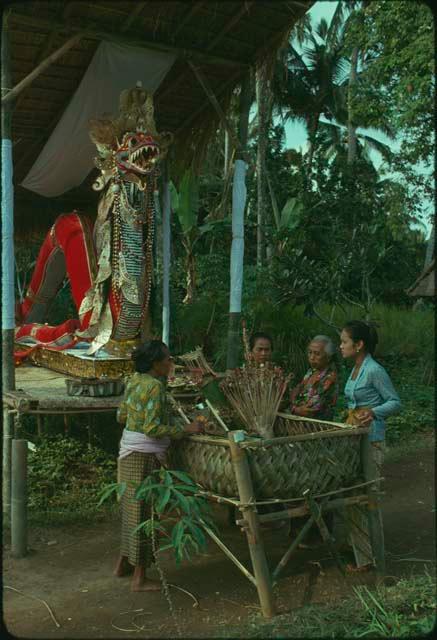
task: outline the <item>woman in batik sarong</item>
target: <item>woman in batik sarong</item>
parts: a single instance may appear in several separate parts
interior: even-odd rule
[[[337,371],[334,360],[337,348],[328,336],[318,335],[309,342],[307,354],[310,367],[302,380],[291,392],[290,398],[291,404],[291,413],[298,416],[322,420],[332,420],[338,395]],[[306,542],[299,544],[300,548],[317,545],[321,540],[318,532],[314,526],[307,535]],[[306,518],[293,519],[290,528],[289,535],[294,537],[305,522]],[[325,518],[328,528],[332,528],[332,518],[330,513]]]
[[[138,347],[132,355],[136,370],[127,383],[124,398],[117,413],[117,420],[125,426],[120,444],[119,463],[119,481],[129,483],[121,501],[122,522],[121,551],[114,575],[121,577],[133,572],[132,591],[160,590],[160,583],[147,578],[146,571],[152,563],[153,557],[151,541],[142,531],[132,533],[137,526],[150,518],[150,507],[144,501],[134,500],[136,487],[165,461],[165,455],[172,439],[182,438],[185,434],[202,433],[202,426],[196,422],[183,426],[170,426],[167,413],[165,389],[159,379],[167,376],[171,367],[171,360],[169,352],[165,344],[158,340],[152,340]]]
[[[299,416],[323,420],[332,420],[338,392],[337,372],[333,358],[336,352],[335,346],[329,337],[321,335],[315,337],[308,346],[308,359],[310,367],[303,379],[291,392],[291,413]]]
[[[369,440],[378,475],[380,476],[384,457],[385,443],[385,419],[399,411],[401,406],[400,400],[386,371],[373,357],[378,341],[376,330],[365,322],[359,321],[352,321],[345,324],[341,333],[341,343],[340,348],[343,358],[353,359],[354,365],[345,387],[345,394],[349,411],[346,422],[352,425],[370,427]],[[355,553],[356,567],[348,565],[349,570],[365,570],[375,564],[370,544],[366,513],[357,507],[348,509],[348,514],[351,521],[351,542]]]

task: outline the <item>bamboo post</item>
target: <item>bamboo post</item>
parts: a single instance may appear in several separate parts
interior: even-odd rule
[[[229,323],[227,345],[227,369],[232,369],[238,366],[240,338],[239,333],[240,326],[244,257],[244,214],[247,194],[245,180],[247,165],[245,161],[245,154],[247,142],[249,113],[251,101],[250,75],[247,74],[241,87],[240,104],[239,133],[240,146],[236,154],[232,200],[232,236],[231,258]]]
[[[243,515],[247,525],[246,532],[258,594],[262,611],[265,618],[269,618],[275,615],[275,610],[272,587],[272,583],[262,538],[258,516],[255,505],[244,508]],[[239,493],[240,501],[246,504],[255,501],[255,497],[247,454],[244,450],[240,448],[236,439],[245,435],[240,431],[235,431],[228,434],[231,456]]]
[[[380,504],[378,483],[374,483],[368,485],[366,490],[368,498],[367,512],[371,545],[376,567],[377,574],[384,577],[385,571],[385,551],[383,525]],[[377,468],[371,451],[372,446],[367,435],[361,438],[361,462],[364,475],[366,481],[377,480]]]
[[[12,103],[10,102],[6,105],[2,105],[1,116],[1,134],[2,138],[1,159],[1,192],[2,268],[2,392],[15,390],[14,345],[15,312],[14,279],[14,254],[13,231],[13,173],[11,127],[12,113]],[[2,26],[1,64],[1,84],[2,104],[4,94],[10,90],[12,79],[11,72],[9,34],[5,17]]]
[[[240,147],[241,143],[235,134],[224,112],[210,86],[206,79],[197,67],[188,59],[188,64],[194,73],[197,79],[218,115],[220,120],[229,136],[230,139],[237,150]]]
[[[164,171],[165,177],[163,199],[162,229],[163,255],[163,295],[162,322],[162,341],[169,347],[170,333],[170,268],[171,246],[171,209],[170,186],[168,172],[168,166],[166,166]]]
[[[2,105],[12,100],[27,87],[51,65],[78,42],[83,37],[83,33],[78,33],[66,41],[63,46],[51,54],[43,61],[29,74],[12,89],[9,90],[6,94],[2,96]]]
[[[20,440],[14,439],[12,442],[12,472],[11,495],[11,552],[14,557],[21,558],[27,554],[27,451],[28,445],[27,440],[21,439]]]
[[[293,541],[291,545],[279,562],[273,573],[273,585],[277,582],[280,574],[283,570],[289,561],[291,556],[300,543],[301,543],[306,536],[314,522],[313,515],[307,521]]]
[[[345,571],[345,568],[341,559],[334,546],[335,542],[329,531],[323,518],[323,507],[326,506],[322,503],[320,506],[310,495],[307,500],[310,511],[313,516],[314,520],[318,527],[321,535],[324,542],[327,543],[337,565],[343,575]]]
[[[37,414],[37,432],[39,437],[41,437],[43,434],[43,418],[41,414]]]
[[[3,485],[2,489],[3,513],[6,521],[10,521],[11,507],[11,456],[13,432],[13,420],[11,415],[7,406],[4,406],[3,411],[3,462],[2,479]]]

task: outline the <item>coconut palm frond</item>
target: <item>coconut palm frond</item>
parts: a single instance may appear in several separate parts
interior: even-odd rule
[[[297,43],[301,46],[307,37],[308,34],[311,29],[311,18],[307,12],[296,24],[292,31],[291,36],[291,40],[295,39]]]
[[[321,18],[315,28],[315,33],[322,41],[326,41],[329,30],[328,25],[326,18]]]
[[[360,134],[359,137],[364,143],[364,147],[370,150],[374,150],[378,152],[385,160],[390,160],[392,156],[392,152],[389,146],[383,143],[368,135]]]

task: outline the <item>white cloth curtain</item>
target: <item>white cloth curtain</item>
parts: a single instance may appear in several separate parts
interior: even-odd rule
[[[50,197],[58,196],[81,184],[93,167],[93,159],[96,154],[96,150],[88,135],[88,121],[106,114],[117,115],[119,97],[122,90],[134,87],[137,81],[141,81],[144,89],[152,93],[156,91],[171,67],[175,59],[175,54],[150,50],[107,42],[101,42],[78,88],[60,120],[28,174],[22,182],[22,186],[43,196]]]

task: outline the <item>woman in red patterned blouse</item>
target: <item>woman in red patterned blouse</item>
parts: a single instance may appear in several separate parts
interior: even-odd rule
[[[311,367],[305,375],[302,381],[291,391],[291,413],[299,416],[325,420],[332,420],[338,395],[337,371],[333,360],[336,350],[335,346],[329,337],[321,335],[315,337],[310,343],[308,349],[308,360]]]

